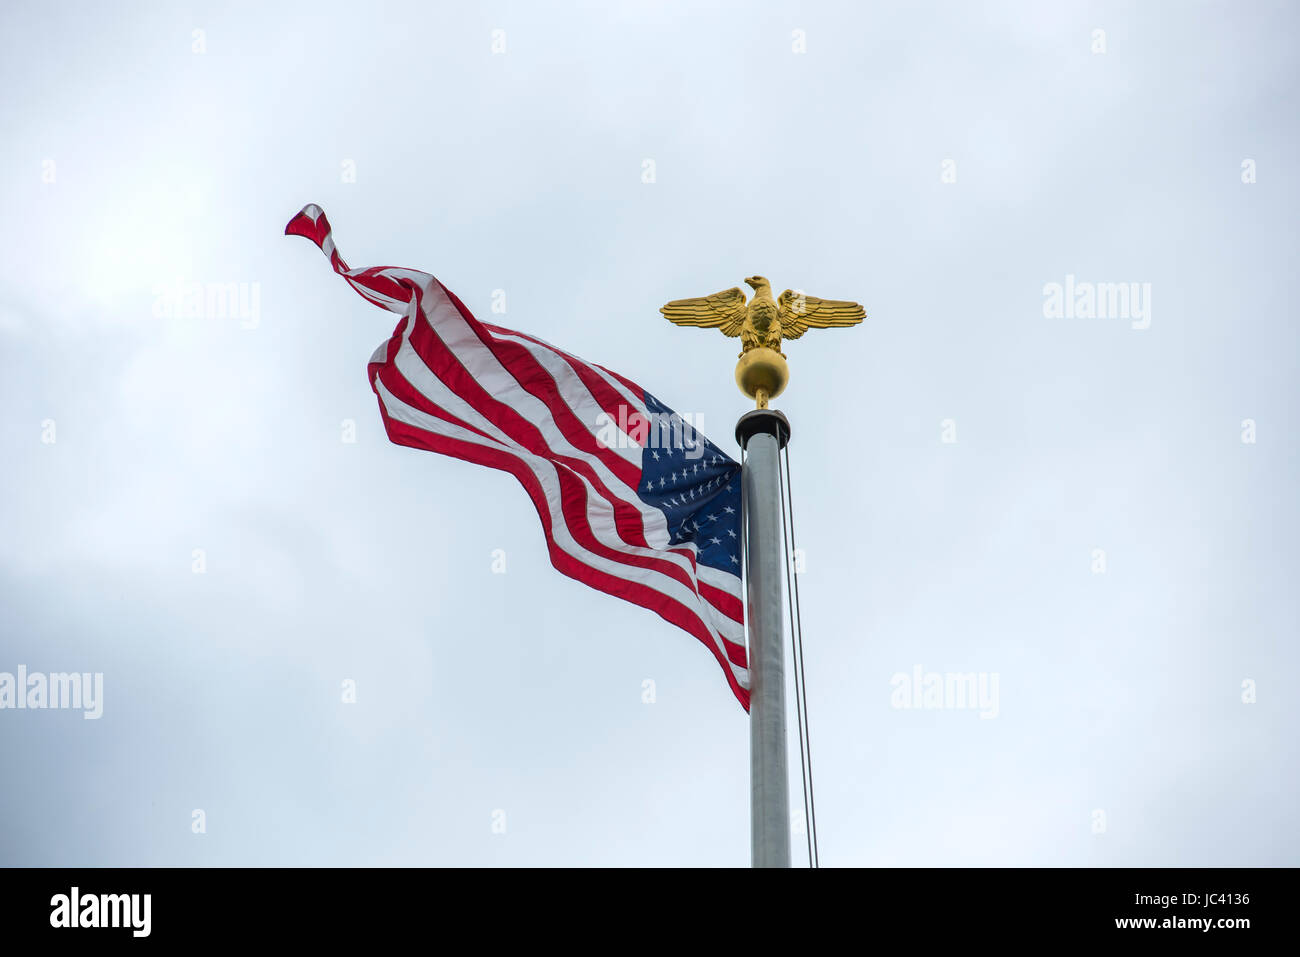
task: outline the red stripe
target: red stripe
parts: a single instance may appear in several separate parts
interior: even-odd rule
[[[413,280],[405,277],[397,278],[376,274],[377,270],[385,267],[373,267],[363,270],[348,270],[341,273],[354,287],[358,285],[387,297],[409,304],[413,295],[418,295],[420,290]]]
[[[743,606],[739,597],[718,587],[701,580],[698,584],[699,593],[723,614],[740,624],[744,624]]]
[[[323,243],[333,230],[322,210],[314,220],[306,211],[313,207],[309,205],[291,219],[285,228],[285,235],[293,235],[304,236],[316,244],[318,248],[323,248]]]
[[[644,403],[644,390],[630,380],[619,374],[603,366],[596,366],[606,373],[611,376],[638,395],[642,397]]]

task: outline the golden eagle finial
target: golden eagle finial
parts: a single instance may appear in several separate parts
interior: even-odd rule
[[[743,281],[755,291],[748,305],[744,294],[738,286],[709,296],[671,301],[659,309],[666,318],[677,325],[719,328],[728,337],[741,337],[742,349],[736,371],[736,380],[743,393],[757,401],[759,408],[763,408],[784,389],[789,373],[781,347],[781,339],[797,339],[810,328],[846,327],[858,324],[865,318],[865,309],[856,302],[820,299],[788,288],[774,301],[769,280],[754,274]]]

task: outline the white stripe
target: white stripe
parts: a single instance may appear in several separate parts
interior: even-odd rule
[[[368,271],[360,268],[345,271],[341,274],[358,293],[370,301],[390,311],[400,314],[405,314],[412,300],[396,298],[370,288],[354,277]],[[427,294],[436,282],[431,275],[411,269],[396,267],[386,267],[375,274],[396,281],[403,278],[412,280]]]
[[[630,404],[639,409],[643,415],[649,416],[649,412],[643,401],[635,396],[622,382],[602,368],[593,364],[588,364],[590,368],[604,379],[609,386],[621,394]]]
[[[741,580],[738,572],[732,573],[705,565],[701,565],[698,577],[703,582],[735,595],[739,598],[741,594]]]

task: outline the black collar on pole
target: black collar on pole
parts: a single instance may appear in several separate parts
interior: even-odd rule
[[[747,447],[747,441],[756,434],[768,434],[776,437],[779,449],[784,449],[790,438],[791,430],[790,423],[783,413],[772,409],[756,409],[745,414],[737,422],[735,433],[738,444],[743,448]]]

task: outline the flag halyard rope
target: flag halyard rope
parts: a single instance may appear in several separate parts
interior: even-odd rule
[[[804,802],[806,843],[810,869],[820,867],[813,782],[810,727],[808,720],[806,674],[803,649],[801,611],[799,599],[797,552],[794,529],[793,498],[790,475],[788,444],[784,450],[784,470],[779,470],[782,511],[782,525],[787,584],[787,600],[791,624],[791,645],[795,671],[794,675]]]

